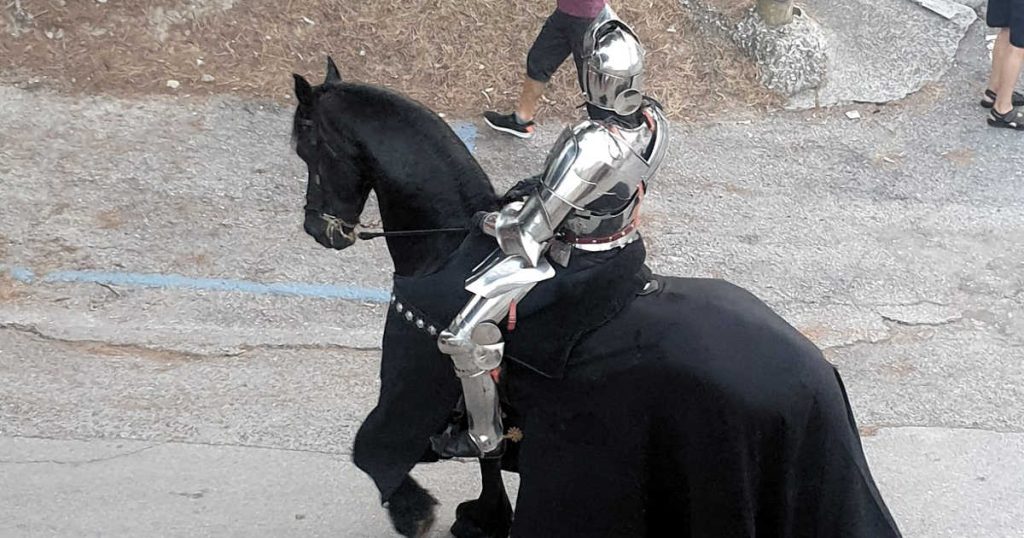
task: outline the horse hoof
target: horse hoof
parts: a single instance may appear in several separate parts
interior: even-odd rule
[[[421,538],[427,536],[435,521],[435,507],[439,502],[412,479],[407,477],[403,483],[387,502],[387,509],[393,526],[397,532],[403,536],[411,538]]]
[[[501,506],[493,506],[486,508],[477,500],[472,500],[461,503],[456,509],[456,520],[450,530],[451,534],[456,538],[507,538],[509,534],[512,520],[512,509],[507,497],[503,497]]]

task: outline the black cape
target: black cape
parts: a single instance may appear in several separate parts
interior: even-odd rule
[[[653,276],[643,267],[643,242],[637,242],[617,252],[579,255],[554,279],[537,286],[519,308],[516,330],[506,333],[507,348],[501,386],[525,435],[514,454],[521,481],[512,535],[519,537],[634,537],[884,537],[901,536],[870,475],[841,378],[816,347],[754,296],[724,281]],[[391,307],[384,334],[380,401],[357,433],[354,462],[374,479],[386,500],[417,462],[438,459],[429,448],[429,438],[445,428],[461,392],[449,359],[436,349],[436,339]],[[467,300],[461,284],[472,268],[494,248],[493,239],[472,234],[439,273],[422,277],[395,279],[395,296],[425,324],[441,328]]]

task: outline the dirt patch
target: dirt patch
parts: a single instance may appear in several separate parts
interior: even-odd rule
[[[285,102],[291,99],[291,72],[321,77],[326,55],[333,55],[346,79],[385,85],[405,93],[440,112],[463,117],[475,116],[487,108],[509,109],[517,94],[528,48],[552,6],[524,0],[247,0],[143,0],[100,3],[96,0],[21,0],[19,16],[12,4],[4,9],[7,31],[0,34],[0,76],[15,84],[41,84],[72,93],[207,95],[225,93]],[[615,4],[620,16],[633,24],[648,48],[648,90],[676,118],[706,117],[724,109],[776,106],[778,99],[758,84],[756,67],[727,43],[700,38],[676,0],[624,0]],[[545,99],[545,116],[568,116],[580,99],[571,62],[564,64]]]
[[[756,0],[703,0],[709,5],[715,8],[716,12],[720,13],[732,19],[737,20],[741,19],[750,9],[756,5]]]
[[[206,359],[211,356],[183,351],[157,348],[133,344],[119,344],[90,340],[74,340],[57,337],[47,334],[35,326],[16,323],[0,326],[0,331],[12,331],[70,350],[99,357],[120,358],[130,359],[135,358],[171,363]]]
[[[942,155],[948,160],[961,167],[965,167],[973,163],[975,156],[974,150],[967,148],[960,148],[944,152]]]
[[[804,327],[800,327],[799,332],[804,336],[813,342],[818,342],[823,341],[825,337],[831,333],[831,330],[825,327],[819,326],[808,326]]]
[[[113,230],[121,228],[124,224],[123,218],[118,210],[114,209],[107,210],[103,210],[96,214],[95,218],[97,225],[100,229]]]
[[[134,358],[164,362],[182,362],[206,359],[207,357],[203,355],[181,351],[152,348],[144,346],[125,344],[111,344],[99,342],[76,342],[64,341],[67,345],[79,351],[101,357],[116,358]]]
[[[16,299],[20,296],[20,292],[17,287],[18,285],[5,270],[0,270],[0,303],[10,302]],[[7,240],[5,236],[0,235],[0,263],[5,260],[7,252]]]
[[[881,428],[880,426],[874,425],[868,425],[859,427],[859,433],[861,437],[873,437],[877,435]]]
[[[13,280],[9,275],[0,273],[0,303],[4,303],[11,302],[19,298],[22,294],[18,287],[18,283]]]
[[[199,252],[201,253],[194,253],[178,258],[176,265],[179,266],[190,266],[201,269],[210,267],[211,263],[210,257],[207,254]]]
[[[881,368],[897,377],[906,377],[911,375],[918,371],[918,368],[910,364],[893,364],[891,365],[885,365]]]
[[[905,152],[878,152],[871,159],[874,166],[885,168],[898,168],[903,166],[903,161],[906,156]]]

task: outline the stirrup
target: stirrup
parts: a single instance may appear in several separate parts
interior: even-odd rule
[[[505,448],[505,440],[501,442],[497,448],[485,454],[481,454],[479,449],[469,436],[468,431],[453,423],[448,425],[444,432],[430,437],[430,448],[443,459],[460,458],[468,458],[491,459],[503,457]]]

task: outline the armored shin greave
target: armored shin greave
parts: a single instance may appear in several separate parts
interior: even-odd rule
[[[469,428],[470,438],[479,451],[480,457],[497,456],[503,447],[503,428],[497,386],[490,373],[500,366],[503,356],[504,344],[499,324],[509,315],[510,307],[524,297],[536,284],[531,282],[487,298],[476,294],[457,316],[447,330],[441,331],[438,343],[440,350],[451,356],[463,389]]]

